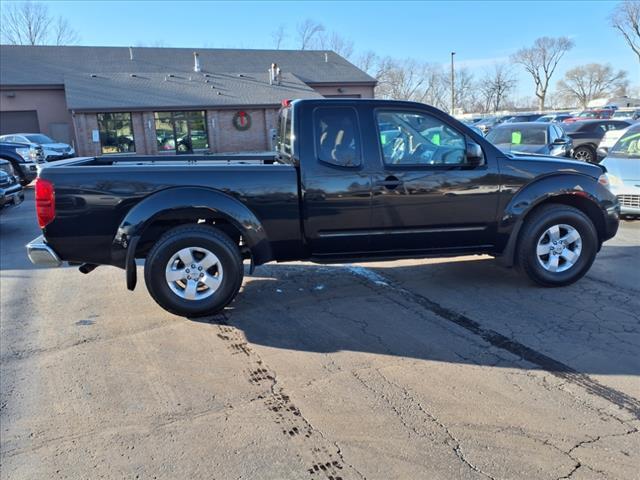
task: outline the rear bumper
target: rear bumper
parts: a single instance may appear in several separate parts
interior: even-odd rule
[[[58,267],[62,265],[62,262],[54,250],[48,246],[43,236],[39,236],[27,244],[26,247],[28,256],[31,262],[35,265],[47,267]]]

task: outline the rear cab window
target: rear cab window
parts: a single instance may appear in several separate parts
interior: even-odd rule
[[[357,114],[355,109],[351,107],[317,107],[313,113],[314,140],[316,157],[319,162],[332,166],[346,168],[356,168],[362,166],[362,144]]]
[[[292,107],[283,107],[280,111],[278,118],[277,138],[276,147],[277,153],[279,153],[284,160],[291,160],[293,152],[293,134],[292,130],[293,126],[292,119]]]

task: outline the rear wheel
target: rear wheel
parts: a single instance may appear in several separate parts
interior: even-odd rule
[[[519,241],[518,252],[518,264],[533,281],[541,285],[550,287],[567,285],[573,283],[585,275],[594,261],[598,245],[598,238],[596,229],[590,219],[581,211],[573,207],[555,204],[551,204],[542,207],[535,211],[525,224]]]
[[[238,246],[224,233],[213,227],[202,225],[187,225],[174,228],[161,237],[149,252],[145,265],[145,282],[149,292],[156,302],[167,311],[181,316],[194,317],[218,313],[235,298],[240,288],[243,277],[243,264]]]
[[[594,149],[585,145],[577,147],[574,151],[573,154],[574,159],[591,163],[596,163],[596,153]]]

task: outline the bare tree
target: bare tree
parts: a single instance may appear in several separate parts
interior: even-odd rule
[[[376,72],[375,76],[379,83],[376,89],[376,96],[382,98],[417,101],[426,103],[441,108],[446,108],[447,100],[447,83],[443,69],[440,65],[418,62],[412,59],[400,61],[385,57],[377,61],[375,67],[372,71]]]
[[[325,28],[322,24],[310,19],[308,19],[301,23],[297,25],[297,32],[299,44],[299,49],[304,50],[311,48],[314,41],[318,34],[325,31]]]
[[[70,26],[66,20],[60,17],[54,18],[50,15],[47,5],[30,1],[19,3],[10,3],[3,7],[1,37],[2,43],[16,45],[42,45],[46,44],[65,45],[76,43],[78,39],[78,35]]]
[[[616,72],[610,65],[597,64],[594,63],[569,69],[565,74],[564,79],[559,81],[557,87],[560,93],[567,98],[575,98],[583,108],[586,108],[591,100],[602,97],[604,95],[624,92],[628,83],[626,78],[627,72],[620,70]]]
[[[49,34],[49,28],[51,23],[51,19],[48,14],[48,10],[46,6],[42,4],[29,2],[19,4],[15,3],[6,5],[5,10],[2,15],[2,42],[15,45],[35,45],[44,44]]]
[[[391,72],[396,66],[394,61],[389,57],[380,57],[372,51],[367,51],[360,55],[355,61],[356,66],[367,73],[378,81],[375,91],[375,96],[384,98],[389,92],[391,81]]]
[[[53,32],[55,36],[55,45],[70,45],[78,43],[79,37],[76,31],[72,29],[67,20],[62,18],[63,17],[58,17]]]
[[[463,67],[455,70],[454,84],[456,103],[457,108],[460,108],[464,111],[471,111],[477,102],[475,85],[473,75],[466,67]],[[450,79],[446,83],[446,96],[451,99],[451,90]]]
[[[359,55],[355,61],[355,65],[362,70],[372,76],[376,77],[376,67],[380,60],[380,59],[374,52],[369,50]]]
[[[284,25],[281,25],[271,34],[274,45],[274,48],[278,50],[281,49],[283,43],[286,37],[285,29]]]
[[[538,106],[539,110],[543,110],[545,105],[545,99],[550,82],[558,64],[566,52],[570,50],[574,45],[573,41],[566,37],[550,38],[552,37],[543,37],[536,39],[532,47],[522,49],[512,56],[512,62],[523,65],[526,71],[529,72],[533,79],[536,87],[535,94],[538,99]]]
[[[318,41],[313,45],[322,50],[331,50],[349,60],[353,55],[354,51],[354,42],[341,36],[337,32],[332,32],[329,36],[322,33],[318,36]]]
[[[507,97],[517,84],[512,72],[506,64],[496,64],[492,71],[488,72],[480,82],[479,89],[483,98],[484,107],[485,111],[491,111],[496,112],[503,106]]]
[[[626,0],[619,3],[613,12],[610,18],[612,27],[618,30],[640,61],[640,2],[636,1]]]
[[[386,64],[384,70],[384,76],[378,78],[379,84],[380,95],[384,98],[403,100],[413,100],[421,96],[421,92],[427,80],[424,74],[423,66],[414,60],[408,59],[401,62],[387,58],[381,61]]]

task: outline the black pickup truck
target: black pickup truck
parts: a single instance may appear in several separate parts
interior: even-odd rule
[[[11,164],[15,173],[19,179],[21,185],[26,187],[37,175],[37,165],[44,162],[44,155],[42,147],[28,144],[2,141],[0,141],[0,160],[6,160]]]
[[[601,166],[543,156],[505,154],[463,124],[435,108],[413,102],[333,99],[285,101],[279,117],[277,151],[271,156],[109,156],[66,160],[43,167],[36,183],[36,208],[43,235],[26,246],[34,264],[60,265],[63,260],[76,265],[86,274],[98,265],[112,265],[125,269],[128,289],[136,286],[136,259],[145,259],[144,273],[148,290],[160,306],[178,315],[195,316],[216,313],[233,300],[242,284],[245,258],[251,267],[273,261],[309,260],[322,263],[477,254],[498,256],[506,266],[518,265],[534,281],[547,287],[572,284],[587,272],[603,242],[615,236],[618,226],[619,204],[607,187],[605,171]]]

